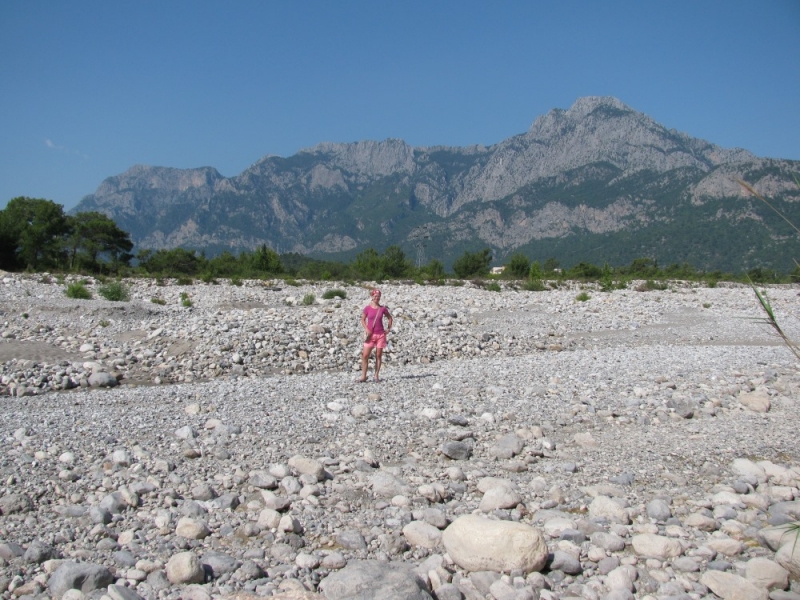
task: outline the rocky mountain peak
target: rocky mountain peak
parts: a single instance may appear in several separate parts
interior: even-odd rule
[[[566,115],[571,118],[576,119],[584,118],[595,111],[600,108],[611,109],[616,111],[634,113],[635,111],[615,97],[607,96],[587,96],[578,98],[567,111]]]
[[[604,247],[603,260],[623,262],[645,254],[672,261],[708,262],[721,268],[736,263],[735,251],[741,250],[740,262],[762,250],[776,255],[776,244],[792,238],[778,228],[755,252],[737,247],[720,254],[698,225],[727,217],[737,228],[754,214],[735,180],[742,178],[782,195],[794,193],[783,208],[800,206],[791,173],[799,168],[776,161],[757,161],[748,151],[724,148],[666,127],[612,97],[596,96],[577,99],[568,109],[555,109],[536,119],[529,130],[490,146],[414,148],[400,139],[346,143],[324,142],[288,157],[266,156],[238,175],[225,179],[214,168],[184,169],[138,165],[103,182],[95,194],[85,197],[75,211],[99,210],[114,219],[141,247],[166,248],[182,245],[217,252],[223,249],[252,249],[263,243],[289,251],[321,256],[399,244],[407,250],[419,247],[420,239],[429,240],[429,254],[447,263],[464,250],[488,244],[499,261],[518,249],[533,256],[584,261],[584,249]],[[686,231],[700,231],[690,242]],[[696,217],[700,206],[706,216]],[[622,240],[617,248],[612,236]]]
[[[414,169],[414,149],[403,140],[395,139],[387,139],[383,141],[362,141],[351,143],[338,143],[324,142],[300,152],[317,155],[326,155],[332,165],[354,174],[386,176],[395,173],[411,173]]]

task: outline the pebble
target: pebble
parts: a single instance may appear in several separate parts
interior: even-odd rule
[[[1,275],[0,285],[0,393],[5,396],[0,422],[5,457],[0,467],[0,594],[28,597],[63,589],[62,597],[152,598],[347,597],[361,581],[372,597],[469,598],[653,598],[671,596],[696,600],[709,593],[796,600],[799,571],[784,524],[800,520],[800,458],[796,442],[800,377],[795,359],[750,318],[759,316],[751,291],[745,286],[676,284],[664,292],[596,291],[587,303],[577,303],[572,283],[548,292],[488,292],[473,286],[381,285],[396,322],[392,350],[385,353],[381,384],[357,384],[359,309],[366,302],[360,287],[340,284],[349,298],[307,307],[284,300],[325,292],[319,284],[276,292],[283,282],[180,286],[131,281],[132,302],[68,301],[60,287],[29,275]],[[79,576],[64,577],[63,565],[79,565],[100,574],[92,591],[79,591]],[[769,297],[782,312],[796,307],[796,291],[775,286]],[[90,378],[102,373],[113,387],[93,388]],[[190,291],[192,309],[181,307],[179,293]]]

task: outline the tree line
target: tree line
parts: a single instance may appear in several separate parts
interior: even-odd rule
[[[49,200],[20,197],[11,200],[0,213],[0,269],[11,271],[56,271],[119,276],[187,276],[209,280],[219,277],[253,278],[286,276],[315,280],[365,280],[406,279],[437,281],[454,276],[460,280],[488,277],[493,257],[490,249],[486,248],[474,252],[466,251],[453,262],[451,274],[447,273],[443,263],[436,258],[419,267],[413,264],[398,245],[391,245],[382,252],[368,247],[348,263],[313,259],[295,253],[281,254],[263,244],[251,252],[243,251],[237,255],[227,251],[208,259],[203,252],[181,248],[153,250],[141,249],[134,256],[130,234],[120,229],[112,219],[97,211],[65,215],[62,206]],[[800,280],[800,266],[792,274],[782,274],[772,269],[756,268],[739,275],[699,270],[686,263],[661,266],[653,258],[636,258],[630,265],[614,267],[581,262],[565,269],[552,256],[539,263],[518,252],[511,256],[501,277],[528,281],[534,290],[540,280],[566,279],[602,282],[604,286],[620,285],[630,279],[660,280],[673,279],[717,281],[722,280],[750,280],[756,283],[785,283]]]

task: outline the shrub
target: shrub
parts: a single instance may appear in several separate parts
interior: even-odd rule
[[[587,292],[583,291],[577,295],[575,299],[580,302],[583,302],[588,301],[591,297]]]
[[[531,266],[530,261],[524,254],[516,253],[511,257],[506,269],[516,278],[521,279],[529,276]]]
[[[176,283],[177,285],[184,286],[188,286],[193,285],[193,279],[189,277],[182,276],[177,278]]]
[[[427,279],[434,281],[445,278],[445,269],[443,263],[437,259],[431,259],[427,265],[421,269],[421,274]]]
[[[107,300],[112,301],[127,301],[131,298],[129,292],[126,286],[120,282],[111,282],[98,288],[98,293]]]
[[[534,261],[530,266],[528,276],[530,280],[540,280],[544,277],[544,272],[538,261]]]
[[[497,282],[493,281],[484,285],[484,289],[488,291],[500,292],[501,288]]]
[[[240,278],[236,277],[231,277],[230,280],[230,285],[237,286],[242,286],[243,284],[242,280]]]
[[[285,284],[291,286],[296,287],[300,285],[295,279],[291,278],[287,278],[284,280]]]
[[[541,279],[532,279],[522,284],[522,289],[526,291],[544,291],[548,288],[544,284]]]
[[[109,326],[111,324],[110,321],[104,319],[99,322],[99,326],[104,328]]]
[[[200,277],[203,282],[207,284],[215,285],[218,283],[217,280],[212,273],[208,272],[204,272]]]
[[[332,299],[336,297],[343,299],[347,296],[345,291],[340,289],[333,289],[329,290],[326,290],[323,295],[323,299]]]
[[[161,305],[165,305],[166,301],[163,299],[159,297],[152,297],[150,301],[152,302],[150,303]]]
[[[74,299],[91,299],[92,297],[90,290],[88,290],[82,282],[75,282],[70,284],[69,284],[65,291],[65,295],[69,298]]]
[[[312,305],[315,301],[316,299],[314,294],[309,293],[309,294],[304,295],[304,296],[302,300],[302,304],[307,306]]]
[[[182,306],[187,307],[187,308],[192,306],[192,302],[187,293],[183,292],[181,292],[180,297]]]
[[[571,278],[587,280],[592,280],[599,279],[603,274],[603,270],[599,267],[593,264],[585,262],[580,262],[569,269],[568,274]]]

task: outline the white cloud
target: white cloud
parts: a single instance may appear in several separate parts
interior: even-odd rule
[[[85,154],[79,150],[71,149],[61,145],[54,143],[51,139],[47,138],[44,141],[45,146],[50,149],[54,150],[68,154],[74,155],[84,159],[90,158]]]

